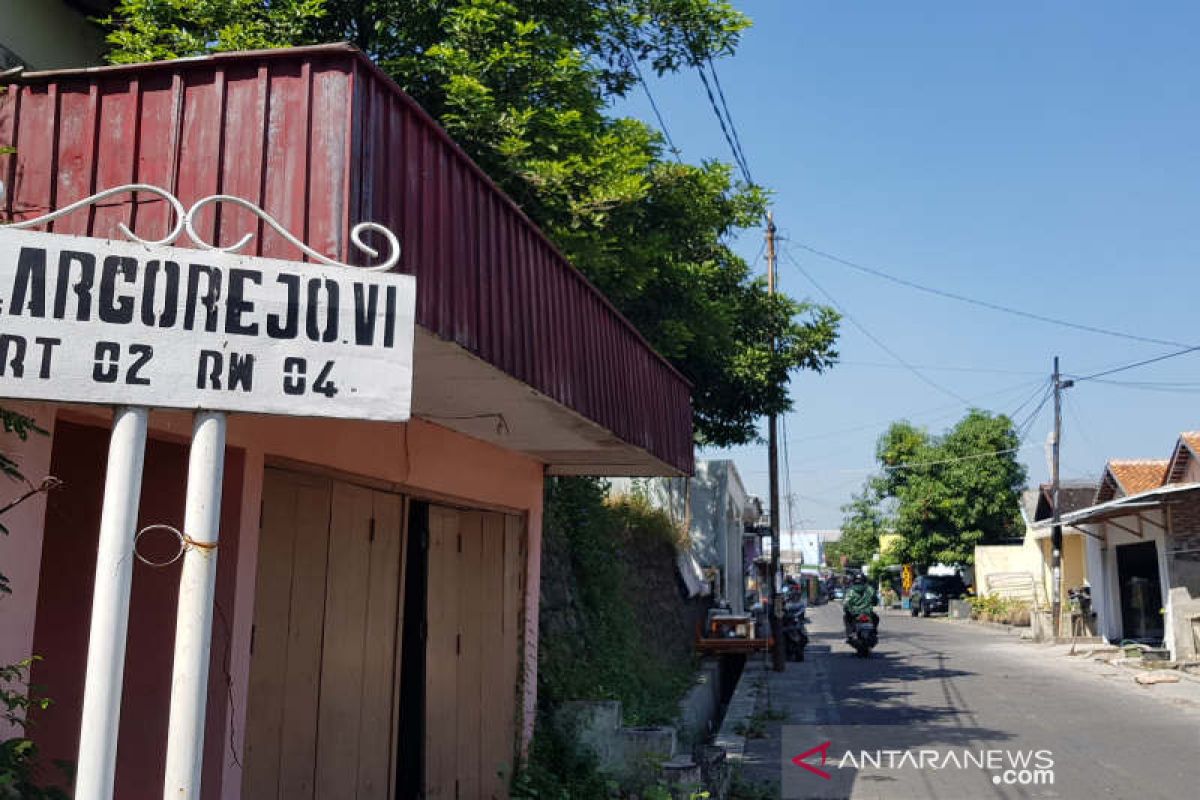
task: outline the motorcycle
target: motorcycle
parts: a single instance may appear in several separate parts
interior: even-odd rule
[[[804,658],[804,651],[808,641],[806,626],[807,619],[805,615],[806,607],[802,600],[789,598],[784,606],[784,618],[781,632],[784,640],[786,658],[790,661],[802,662]]]
[[[871,649],[875,647],[878,641],[878,635],[876,626],[870,614],[860,612],[853,622],[849,642],[856,651],[857,656],[865,658],[869,657]]]

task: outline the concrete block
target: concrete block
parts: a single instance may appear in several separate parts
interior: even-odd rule
[[[634,727],[621,729],[621,744],[625,765],[630,766],[649,763],[662,763],[674,757],[677,751],[677,734],[674,727]]]
[[[1162,683],[1177,683],[1181,680],[1179,675],[1167,672],[1159,672],[1154,672],[1135,676],[1135,680],[1138,684],[1145,685],[1152,685]]]
[[[690,756],[680,755],[662,764],[662,776],[667,786],[697,787],[701,785],[702,779],[701,767]]]
[[[620,772],[623,764],[624,750],[620,727],[621,715],[621,704],[617,701],[570,701],[562,705],[555,716],[555,724],[570,734],[581,747],[591,752],[601,770],[609,773]]]

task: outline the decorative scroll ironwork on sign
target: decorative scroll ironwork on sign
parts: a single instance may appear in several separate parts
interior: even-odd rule
[[[365,242],[362,235],[369,232],[381,235],[388,245],[388,254],[380,264],[369,266],[356,266],[334,260],[315,250],[297,238],[272,216],[254,203],[232,195],[218,194],[200,198],[189,209],[172,193],[158,186],[136,183],[109,188],[32,219],[17,222],[4,226],[13,229],[31,229],[50,222],[82,208],[99,203],[115,195],[140,192],[157,195],[169,204],[174,214],[175,224],[162,239],[146,239],[136,234],[123,223],[117,223],[118,230],[131,241],[145,245],[170,245],[175,243],[183,233],[198,247],[205,250],[229,253],[236,253],[252,241],[255,234],[249,231],[231,245],[219,246],[206,240],[197,232],[195,223],[198,213],[209,205],[228,203],[251,212],[289,243],[314,260],[324,265],[377,272],[387,272],[399,263],[401,252],[400,242],[393,232],[381,224],[367,221],[356,224],[350,231],[350,239],[355,248],[372,258],[379,258],[379,251]]]
[[[415,305],[415,277],[390,271],[400,260],[400,243],[383,225],[364,221],[350,232],[355,249],[375,259],[382,254],[364,241],[364,233],[379,233],[389,245],[381,264],[360,268],[327,257],[292,236],[279,222],[250,202],[227,195],[206,196],[187,208],[169,191],[147,184],[131,184],[104,190],[52,212],[0,228],[0,397],[114,405],[395,421],[406,421],[410,414]],[[171,229],[161,238],[145,238],[121,223],[117,228],[125,238],[108,239],[28,230],[123,192],[143,192],[166,201],[174,212]],[[246,233],[226,247],[206,240],[197,230],[196,216],[207,207],[224,203],[247,209],[312,260],[308,263],[238,253],[256,234]],[[172,244],[186,239],[197,245],[186,250]]]

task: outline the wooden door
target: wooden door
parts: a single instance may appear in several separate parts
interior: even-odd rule
[[[425,792],[426,798],[505,798],[515,759],[522,653],[525,559],[524,522],[517,516],[430,506],[429,515],[426,677]]]
[[[265,470],[242,796],[250,798],[390,798],[396,748],[398,635],[403,568],[403,497],[323,477],[269,469]]]

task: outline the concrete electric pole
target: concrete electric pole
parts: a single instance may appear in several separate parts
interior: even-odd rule
[[[1055,639],[1060,636],[1061,608],[1061,559],[1063,542],[1060,507],[1060,462],[1061,440],[1061,391],[1074,385],[1074,381],[1062,379],[1059,368],[1059,358],[1055,356],[1053,362],[1054,424],[1052,447],[1051,477],[1052,525],[1052,596],[1051,600],[1052,628]]]
[[[768,416],[768,435],[770,526],[772,535],[769,592],[771,613],[769,623],[773,643],[772,650],[773,669],[782,672],[785,668],[784,643],[782,637],[782,624],[783,603],[778,594],[777,584],[780,568],[780,505],[778,463],[778,424],[777,415],[773,413]],[[775,274],[776,262],[775,239],[776,230],[772,212],[767,212],[766,249],[769,293],[775,294]],[[777,343],[773,337],[771,346],[773,351]]]

